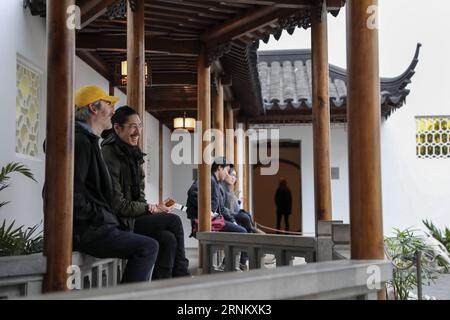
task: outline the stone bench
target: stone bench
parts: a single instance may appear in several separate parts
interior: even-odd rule
[[[42,290],[42,285],[47,266],[46,257],[40,253],[31,255],[0,257],[0,299],[6,299],[24,296],[41,294]],[[73,280],[71,289],[86,289],[116,286],[120,281],[125,263],[125,260],[115,259],[100,259],[78,252],[73,252],[72,257],[72,265],[69,270],[69,275]]]

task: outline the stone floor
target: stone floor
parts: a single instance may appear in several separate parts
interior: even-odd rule
[[[423,286],[423,295],[428,295],[426,296],[434,297],[439,300],[450,300],[450,274],[440,274],[437,279],[435,284],[431,284],[430,286]]]

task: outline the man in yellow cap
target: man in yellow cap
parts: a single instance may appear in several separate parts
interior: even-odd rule
[[[102,132],[107,129],[111,128],[111,117],[114,113],[114,104],[118,102],[119,98],[107,95],[104,90],[96,86],[87,86],[79,88],[75,96],[75,151],[74,178],[74,197],[73,244],[74,249],[99,258],[120,258],[128,260],[122,279],[122,283],[145,281],[150,281],[159,248],[157,241],[149,237],[128,232],[116,217],[112,208],[113,188],[108,170],[101,153],[99,145],[99,139]]]

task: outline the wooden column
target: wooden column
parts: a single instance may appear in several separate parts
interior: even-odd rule
[[[219,140],[216,144],[216,156],[224,156],[224,99],[224,95],[223,86],[219,77],[217,80],[217,94],[215,97],[214,123],[214,129],[217,129],[219,136],[215,137]]]
[[[163,125],[160,119],[159,124],[159,202],[162,203],[163,199],[163,180],[164,174],[163,176],[164,164],[163,154],[164,150],[163,143],[164,143],[163,134]]]
[[[248,123],[245,123],[244,129],[245,131],[243,142],[244,142],[244,155],[243,176],[243,202],[244,210],[249,211],[250,211],[250,180],[249,165],[250,161],[249,154],[249,138],[246,133],[248,129]]]
[[[114,84],[111,80],[109,83],[109,94],[110,96],[114,96],[115,94],[115,89]]]
[[[312,99],[313,105],[312,109],[313,127],[313,146],[314,168],[314,186],[315,208],[315,223],[317,232],[317,222],[320,220],[332,220],[332,214],[331,186],[330,157],[330,117],[329,94],[329,75],[328,52],[327,17],[326,5],[314,7],[311,15],[312,29],[311,33],[312,37]]]
[[[225,155],[228,161],[235,163],[237,163],[234,158],[234,129],[234,116],[232,108],[228,105],[227,105],[225,109],[225,131],[226,133],[228,129],[229,130],[233,131],[233,135],[230,134],[232,133],[225,134]]]
[[[347,56],[348,78],[348,97],[347,106],[348,128],[349,172],[350,212],[351,236],[351,259],[384,259],[383,244],[381,182],[380,139],[380,91],[378,41],[378,30],[372,26],[370,22],[373,17],[371,11],[378,4],[378,0],[348,0],[347,5]]]
[[[205,49],[202,45],[201,51],[198,57],[198,88],[197,86],[198,94],[198,120],[201,125],[201,129],[199,133],[199,139],[201,140],[199,143],[201,155],[198,173],[199,177],[198,183],[199,183],[198,197],[199,231],[210,231],[211,225],[210,212],[211,214],[211,162],[210,155],[204,155],[204,151],[210,142],[203,139],[205,132],[211,128],[211,111],[210,88],[210,68],[206,63]]]
[[[73,136],[74,124],[73,116],[74,110],[73,87],[74,60],[75,54],[75,29],[69,29],[66,24],[67,18],[67,9],[74,4],[75,0],[48,0],[47,5],[47,43],[48,49],[47,72],[47,113],[45,177],[44,214],[44,228],[45,232],[44,239],[45,254],[47,258],[47,271],[44,278],[43,292],[50,292],[67,290],[67,268],[71,265],[72,253],[73,194],[73,164],[74,142]]]
[[[238,130],[238,125],[236,117],[234,117],[234,121],[233,128],[235,132],[233,139],[234,147],[234,162],[235,168],[237,172],[237,177],[239,177],[239,157],[238,142],[238,138],[236,134],[236,130]],[[235,184],[234,189],[235,192],[239,191],[240,180],[238,178]]]
[[[142,122],[145,122],[145,72],[144,68],[145,64],[145,34],[144,11],[144,0],[136,0],[135,2],[136,6],[135,11],[132,10],[128,1],[127,2],[127,57],[127,104],[138,112]],[[141,139],[139,139],[139,145],[142,150],[144,150],[145,138],[145,127],[141,134]]]

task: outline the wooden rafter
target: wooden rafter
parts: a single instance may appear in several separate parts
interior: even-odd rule
[[[126,52],[127,37],[122,35],[104,36],[97,34],[80,33],[77,37],[77,49],[91,51],[104,50],[111,51]],[[146,53],[169,53],[186,56],[197,56],[199,49],[199,42],[194,40],[175,41],[170,39],[156,39],[152,37],[146,37],[145,45]]]
[[[109,6],[113,4],[117,0],[79,0],[78,3],[81,13],[81,28],[83,28],[90,24],[93,21],[104,14]]]
[[[95,52],[88,51],[84,50],[77,50],[76,55],[86,63],[109,81],[113,82],[114,80],[114,74],[109,65]]]

